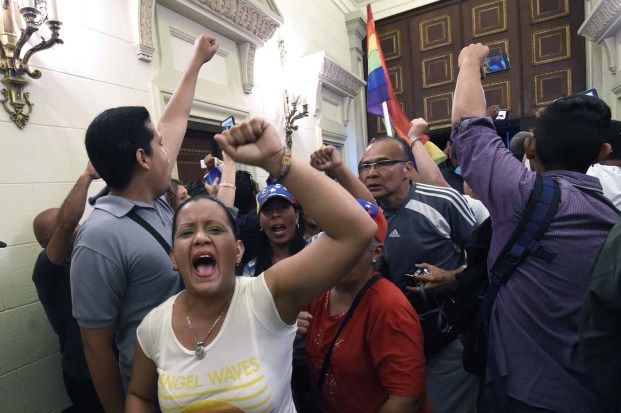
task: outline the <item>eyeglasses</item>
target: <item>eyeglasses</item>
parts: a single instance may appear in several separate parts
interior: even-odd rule
[[[358,170],[359,174],[366,173],[370,172],[374,166],[377,172],[381,172],[385,171],[392,166],[399,163],[405,163],[410,162],[407,160],[382,160],[372,163],[360,163],[358,166]]]

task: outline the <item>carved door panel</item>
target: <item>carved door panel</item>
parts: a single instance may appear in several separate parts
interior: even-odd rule
[[[410,18],[410,46],[412,50],[411,67],[411,76],[414,87],[411,91],[415,105],[415,115],[425,118],[429,124],[429,129],[433,130],[450,126],[451,113],[453,94],[457,72],[457,58],[461,48],[460,17],[460,4],[454,4]]]
[[[519,39],[519,32],[520,28],[517,22],[519,18],[518,2],[509,0],[469,0],[463,4],[463,27],[464,35],[463,42],[464,46],[473,43],[483,43],[490,48],[489,56],[505,53],[511,64],[510,69],[487,74],[483,82],[487,105],[497,105],[502,109],[509,109],[511,118],[520,118],[523,114],[520,86],[522,77],[521,50]]]
[[[480,42],[490,46],[490,54],[506,53],[511,63],[511,69],[487,75],[483,83],[488,104],[496,104],[510,111],[510,122],[499,122],[499,126],[526,130],[533,124],[535,111],[561,97],[571,95],[586,89],[585,40],[576,34],[585,17],[583,1],[571,0],[446,0],[376,22],[387,64],[397,96],[409,118],[424,117],[429,123],[433,138],[435,133],[444,133],[450,125],[450,115],[457,71],[458,58],[461,48],[473,42]],[[381,120],[374,116],[369,116],[369,137],[375,136],[384,129]]]
[[[584,19],[584,6],[583,2],[565,0],[528,0],[528,7],[523,7],[521,11],[521,29],[523,42],[524,76],[523,86],[525,115],[532,117],[538,108],[546,106],[558,98],[571,95],[582,91],[586,89],[585,39],[576,33]]]

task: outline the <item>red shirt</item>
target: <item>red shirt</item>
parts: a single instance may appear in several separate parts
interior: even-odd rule
[[[365,294],[348,323],[337,339],[323,387],[321,403],[325,413],[377,413],[390,395],[404,397],[426,396],[425,363],[423,349],[423,336],[418,317],[414,310],[401,291],[386,279],[380,279]],[[313,317],[306,336],[306,342],[311,380],[316,383],[327,350],[334,338],[345,313],[330,317],[327,312],[331,292],[327,292],[311,304],[309,311]],[[431,411],[427,402],[421,412]]]

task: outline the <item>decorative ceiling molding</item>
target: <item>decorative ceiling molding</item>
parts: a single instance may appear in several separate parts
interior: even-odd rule
[[[153,46],[153,25],[155,5],[155,0],[140,0],[139,7],[139,41],[136,46],[138,59],[147,62],[151,62],[155,49]]]
[[[262,45],[270,39],[283,22],[280,13],[272,0],[169,0],[165,1],[159,0],[140,0],[139,7],[139,37],[137,47],[138,58],[143,61],[150,62],[155,50],[153,42],[153,23],[156,2],[160,2],[174,10],[178,6],[186,9],[190,8],[199,12],[199,16],[191,15],[187,17],[200,23],[207,21],[218,19],[217,24],[224,23],[236,32],[237,36],[243,40],[237,43],[243,43],[247,41],[255,45]]]
[[[601,0],[578,30],[578,34],[583,36],[589,40],[598,44],[602,45],[608,59],[609,66],[608,68],[611,74],[615,75],[617,70],[617,49],[615,40],[615,36],[617,32],[621,31],[621,2],[618,0]]]
[[[356,96],[365,84],[365,82],[326,56],[324,56],[320,71],[318,75],[319,79],[323,84],[336,90],[340,95],[352,98]]]
[[[315,95],[316,104],[314,114],[317,117],[321,115],[321,103],[323,96],[323,88],[328,89],[335,93],[342,99],[342,103],[344,126],[348,125],[349,106],[352,100],[359,94],[361,89],[366,83],[355,75],[331,59],[323,52],[319,52],[304,58],[304,64],[309,70],[309,74],[313,76],[312,70],[317,80]]]
[[[154,24],[155,4],[159,3],[182,15],[207,27],[219,27],[222,34],[235,41],[240,51],[242,86],[245,93],[251,94],[254,84],[254,63],[256,47],[263,44],[269,40],[282,23],[282,17],[273,0],[140,0],[138,13],[139,18],[138,42],[136,49],[138,59],[147,62],[151,62],[155,53],[154,40]]]
[[[579,34],[596,43],[600,43],[603,39],[615,35],[610,31],[621,28],[621,2],[617,0],[601,0],[599,4],[592,11],[578,31]]]

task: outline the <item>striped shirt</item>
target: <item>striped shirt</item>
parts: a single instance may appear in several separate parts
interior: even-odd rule
[[[610,229],[619,217],[611,208],[583,192],[580,187],[602,192],[597,178],[571,171],[551,171],[546,173],[557,181],[561,190],[561,201],[556,215],[541,242],[544,247],[559,254],[550,264],[530,255],[517,268],[506,284],[500,288],[493,307],[490,324],[490,358],[498,367],[508,395],[528,405],[560,412],[598,413],[602,411],[592,385],[586,376],[577,334],[578,318],[596,256]],[[528,171],[507,149],[497,134],[489,118],[470,119],[470,126],[464,130],[454,129],[452,137],[453,157],[459,161],[464,178],[489,210],[493,228],[488,267],[495,261],[520,219],[534,184],[536,173]]]
[[[466,261],[463,247],[472,235],[476,225],[473,215],[463,196],[453,189],[417,183],[412,183],[407,199],[395,209],[383,209],[388,223],[388,233],[385,244],[385,252],[389,262],[390,280],[402,288],[407,278],[404,274],[416,271],[415,265],[425,262],[446,269],[456,269]]]

